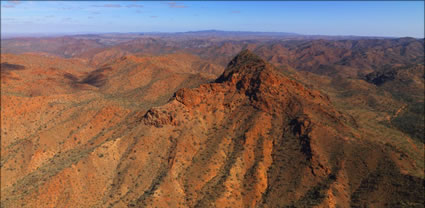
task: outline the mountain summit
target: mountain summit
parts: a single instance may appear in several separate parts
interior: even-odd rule
[[[216,81],[217,82],[222,82],[231,78],[233,74],[253,74],[251,75],[257,74],[262,71],[270,68],[266,62],[258,56],[254,54],[250,51],[247,49],[245,49],[235,56],[235,58],[229,63],[224,72]]]

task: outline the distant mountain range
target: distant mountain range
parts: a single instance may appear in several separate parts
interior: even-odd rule
[[[117,32],[105,33],[77,32],[79,33],[1,33],[1,39],[7,39],[21,37],[48,37],[71,36],[99,36],[112,37],[110,36],[119,37],[135,37],[152,36],[167,37],[172,36],[203,37],[224,37],[228,38],[230,37],[237,38],[235,37],[251,38],[255,37],[258,38],[262,37],[275,38],[290,38],[288,37],[294,38],[319,39],[356,39],[375,38],[373,39],[382,38],[398,38],[396,37],[368,36],[335,35],[312,35],[302,34],[287,32],[266,32],[244,31],[234,31],[212,30],[202,30],[198,31],[176,32],[144,32],[122,33]]]

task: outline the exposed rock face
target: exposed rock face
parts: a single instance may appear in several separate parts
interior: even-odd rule
[[[143,120],[144,124],[147,125],[152,125],[159,128],[164,126],[165,125],[176,125],[177,123],[175,120],[175,116],[176,114],[172,112],[160,111],[159,109],[153,108],[152,108],[144,115]]]
[[[2,207],[11,207],[17,203],[23,207],[242,207],[362,207],[366,206],[393,207],[408,205],[422,205],[424,198],[423,179],[406,174],[401,169],[418,169],[409,159],[393,148],[365,140],[366,135],[359,131],[353,118],[336,110],[327,96],[317,91],[308,89],[298,82],[280,74],[268,63],[246,50],[238,54],[230,63],[224,72],[215,82],[192,89],[179,89],[167,104],[150,109],[147,113],[121,114],[121,120],[111,123],[107,130],[93,137],[78,149],[70,149],[58,154],[50,161],[24,176],[14,185],[2,189]],[[108,110],[105,115],[114,116]]]

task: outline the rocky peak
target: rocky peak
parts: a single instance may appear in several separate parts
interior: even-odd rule
[[[242,51],[232,59],[221,76],[215,82],[220,83],[226,81],[232,80],[235,75],[240,75],[244,76],[249,75],[257,75],[262,71],[263,71],[268,69],[272,67],[264,61],[264,60],[247,49],[246,49]]]
[[[338,114],[334,117],[342,117],[330,105],[330,103],[326,96],[315,90],[308,89],[298,82],[280,74],[275,70],[273,66],[248,50],[243,50],[230,62],[221,76],[214,83],[203,85],[196,89],[181,89],[176,92],[174,96],[176,100],[187,106],[193,107],[199,105],[213,93],[223,93],[223,96],[239,94],[248,98],[247,103],[259,110],[273,114],[285,114],[293,116],[303,112],[304,107],[316,106],[313,109],[330,112],[329,115]],[[233,96],[225,99],[221,102],[227,102],[234,99]]]

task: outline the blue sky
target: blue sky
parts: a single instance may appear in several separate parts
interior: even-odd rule
[[[351,1],[315,2],[304,1],[300,2],[278,1],[261,2],[257,1],[238,1],[234,2],[226,1],[208,1],[204,2],[194,1],[159,2],[141,1],[57,1],[1,1],[1,25],[2,33],[92,33],[115,32],[177,32],[214,29],[220,30],[239,31],[291,32],[303,34],[322,35],[344,35],[412,37],[424,37],[424,1],[398,2],[394,1],[386,2]]]

